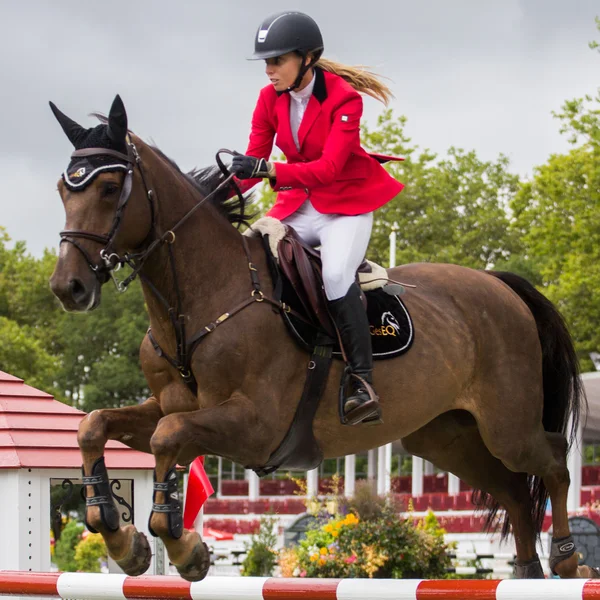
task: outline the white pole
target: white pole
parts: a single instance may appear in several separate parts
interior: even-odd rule
[[[390,243],[389,258],[389,267],[392,268],[396,266],[396,248],[397,234],[395,229],[392,230],[389,236]]]
[[[378,467],[377,490],[378,495],[383,495],[388,494],[391,490],[391,466],[392,444],[390,443],[378,448]]]
[[[377,494],[384,495],[391,491],[391,468],[392,444],[388,443],[378,449],[378,463]],[[392,268],[396,266],[396,237],[395,224],[389,236],[390,243],[389,254],[389,267]]]
[[[307,481],[307,495],[309,499],[318,496],[318,467],[314,469],[309,471],[308,471],[306,475]]]
[[[375,479],[376,473],[377,449],[370,449],[368,452],[368,462],[367,477],[369,481]]]
[[[567,500],[567,510],[574,511],[581,507],[581,496],[583,452],[583,442],[582,427],[580,423],[577,431],[574,442],[570,450],[567,460],[567,465],[570,476],[570,483]],[[570,430],[571,422],[569,422],[569,427],[568,431]]]
[[[245,471],[245,477],[248,482],[248,498],[251,502],[259,499],[260,492],[259,485],[260,480],[257,474],[253,470],[247,469]]]
[[[344,493],[345,497],[349,498],[353,496],[355,491],[356,467],[356,455],[353,454],[345,456],[344,477]]]
[[[419,457],[413,456],[412,459],[412,497],[419,497],[423,495],[423,459]]]
[[[218,464],[217,485],[217,497],[220,498],[222,497],[222,457],[218,456]]]
[[[460,479],[455,475],[451,473],[448,473],[448,494],[451,496],[457,496],[460,492]]]

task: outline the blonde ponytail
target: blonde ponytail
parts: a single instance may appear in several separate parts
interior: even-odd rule
[[[382,82],[378,75],[361,66],[349,66],[324,58],[320,58],[315,65],[326,71],[339,76],[347,82],[357,91],[368,95],[378,100],[387,106],[393,97],[393,94],[389,87]]]

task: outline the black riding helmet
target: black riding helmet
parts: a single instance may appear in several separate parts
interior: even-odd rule
[[[285,11],[270,16],[263,20],[257,31],[255,38],[255,50],[250,60],[259,60],[277,57],[295,51],[302,56],[302,64],[297,78],[292,86],[286,91],[291,91],[297,87],[308,70],[319,58],[323,51],[323,39],[319,27],[313,19],[304,13],[299,12]],[[304,65],[304,60],[309,53],[313,53],[313,58],[308,65]]]

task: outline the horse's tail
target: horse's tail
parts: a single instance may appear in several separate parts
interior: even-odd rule
[[[544,397],[543,414],[543,426],[546,431],[560,433],[566,436],[570,446],[575,438],[580,418],[587,410],[587,403],[579,372],[579,363],[572,339],[562,316],[555,306],[529,282],[524,278],[513,273],[488,271],[489,274],[501,280],[513,290],[529,308],[536,322],[542,353],[543,393]],[[541,479],[531,475],[528,479],[532,502],[532,517],[537,533],[541,532],[548,496],[547,491]],[[499,506],[488,494],[481,494],[481,501],[489,510],[488,524],[492,523]],[[506,518],[501,532],[503,537],[509,534],[509,524]]]

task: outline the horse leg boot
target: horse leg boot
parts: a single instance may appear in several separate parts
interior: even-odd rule
[[[370,332],[368,319],[360,295],[360,287],[354,282],[344,297],[328,302],[329,310],[337,328],[350,370],[350,378],[349,382],[351,390],[344,403],[344,414],[347,424],[353,425],[363,422],[380,422],[381,412],[378,398],[372,387],[373,377],[373,364]]]
[[[78,441],[83,457],[83,482],[86,499],[85,523],[90,531],[100,533],[105,541],[109,555],[113,558],[124,572],[133,576],[143,574],[150,566],[151,552],[145,535],[137,530],[134,525],[120,526],[119,517],[112,495],[104,459],[104,448],[109,439],[118,440],[137,450],[150,453],[150,439],[163,415],[159,405],[153,397],[142,404],[125,408],[94,410],[79,423]]]

